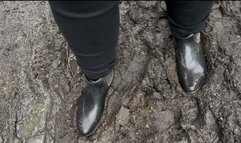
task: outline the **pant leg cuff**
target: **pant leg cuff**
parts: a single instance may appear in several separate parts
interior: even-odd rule
[[[84,73],[87,78],[92,79],[98,79],[105,76],[109,73],[110,73],[111,69],[112,71],[116,63],[116,58],[114,61],[105,68],[101,70],[95,71],[91,71],[84,68],[80,66],[81,71]]]

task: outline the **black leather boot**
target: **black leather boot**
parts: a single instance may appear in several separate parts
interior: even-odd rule
[[[104,111],[105,101],[108,89],[112,81],[113,77],[113,71],[111,71],[108,75],[95,81],[93,81],[87,80],[87,85],[83,90],[81,95],[80,98],[76,112],[76,119],[77,129],[79,133],[85,136],[89,135],[95,128],[100,120]]]
[[[176,56],[176,63],[177,73],[179,80],[180,83],[184,91],[193,93],[199,90],[204,83],[206,76],[207,67],[201,43],[200,33],[196,33],[198,34],[193,34],[189,36],[184,38],[174,34],[176,42],[176,46],[175,50]]]

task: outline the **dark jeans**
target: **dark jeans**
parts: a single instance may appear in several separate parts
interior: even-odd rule
[[[49,1],[54,18],[60,30],[68,42],[70,48],[71,48],[77,59],[77,62],[81,69],[88,78],[93,79],[97,79],[106,75],[112,70],[115,64],[116,58],[116,46],[118,41],[119,27],[119,12],[118,1],[109,1],[105,2],[91,1]],[[178,35],[183,37],[200,32],[203,27],[211,9],[212,1],[180,1],[166,1],[167,7],[167,11],[169,23],[172,31]]]

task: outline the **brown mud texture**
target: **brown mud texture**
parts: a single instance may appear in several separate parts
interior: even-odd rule
[[[204,49],[208,65],[208,77],[203,87],[196,94],[186,94],[181,88],[177,79],[173,38],[165,16],[166,7],[165,2],[151,2],[143,1],[121,2],[120,7],[121,22],[118,49],[118,60],[115,70],[115,75],[113,83],[110,88],[104,115],[99,126],[92,135],[85,137],[80,136],[76,131],[74,121],[74,111],[76,107],[76,101],[79,97],[82,89],[86,85],[84,77],[77,65],[75,58],[62,35],[59,31],[51,12],[47,1],[1,1],[0,6],[0,143],[88,143],[92,142],[99,143],[202,143],[241,143],[241,8],[241,1],[225,1],[215,2],[210,15],[202,32],[202,40],[204,44]]]

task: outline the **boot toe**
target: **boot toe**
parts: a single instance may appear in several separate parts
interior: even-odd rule
[[[80,134],[84,136],[85,136],[91,133],[94,129],[94,128],[97,124],[97,122],[99,119],[97,115],[98,112],[96,106],[90,111],[90,109],[87,115],[85,112],[82,111],[85,111],[85,107],[81,106],[79,106],[77,110],[77,129]]]
[[[180,83],[182,87],[185,92],[194,93],[196,92],[201,88],[205,81],[205,74],[204,74],[197,76],[193,76],[189,74],[189,77],[185,76],[180,76],[183,77],[188,77],[186,78],[180,79]]]

